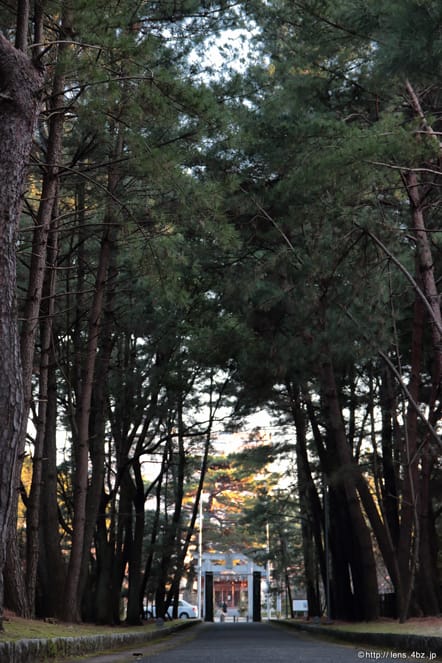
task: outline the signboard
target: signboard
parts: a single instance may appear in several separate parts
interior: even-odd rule
[[[293,600],[293,611],[296,612],[308,612],[308,601],[303,599],[301,600]]]

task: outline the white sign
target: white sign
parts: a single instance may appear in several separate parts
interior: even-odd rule
[[[293,611],[296,612],[308,612],[308,601],[306,600],[293,600]]]

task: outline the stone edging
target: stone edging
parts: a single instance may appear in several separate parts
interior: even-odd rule
[[[288,620],[270,620],[276,624],[287,626],[308,632],[313,635],[316,634],[350,642],[357,645],[367,645],[378,648],[384,648],[390,652],[406,653],[408,656],[414,653],[416,657],[424,659],[442,657],[442,637],[405,634],[360,632],[346,631],[325,626],[310,624],[295,623]]]
[[[44,639],[25,639],[8,642],[0,642],[0,663],[31,663],[70,656],[77,656],[137,645],[162,638],[175,632],[199,623],[199,620],[185,620],[169,626],[164,625],[146,632],[103,634],[73,637],[59,637]]]

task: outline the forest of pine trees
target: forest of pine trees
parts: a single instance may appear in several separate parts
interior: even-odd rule
[[[213,434],[223,429],[239,430],[246,416],[265,409],[285,434],[279,454],[292,482],[285,495],[261,484],[241,523],[252,539],[270,518],[278,532],[299,517],[304,581],[312,616],[325,610],[324,596],[329,579],[333,618],[371,620],[379,616],[380,573],[388,576],[397,619],[442,612],[441,436],[442,322],[439,290],[441,279],[442,4],[436,0],[105,0],[17,0],[0,3],[0,630],[6,606],[20,615],[118,624],[123,591],[130,625],[140,622],[144,596],[154,597],[158,613],[163,615],[178,595],[188,552],[192,549],[201,495],[220,470],[212,455]],[[243,455],[239,480],[270,462],[271,445],[260,459]],[[290,542],[276,536],[271,556],[284,561]],[[325,523],[328,518],[330,560],[326,560]]]

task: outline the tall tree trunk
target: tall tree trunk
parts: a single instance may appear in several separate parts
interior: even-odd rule
[[[118,508],[118,522],[114,548],[115,552],[114,557],[112,589],[113,594],[112,598],[114,614],[113,621],[117,624],[120,620],[119,600],[127,566],[131,553],[133,538],[133,514],[132,510],[134,487],[130,476],[128,472],[123,472],[120,482],[120,492]]]
[[[57,200],[61,150],[64,120],[64,78],[60,66],[56,66],[51,95],[48,104],[48,110],[50,114],[48,142],[46,152],[46,161],[42,186],[42,192],[33,236],[27,295],[22,315],[23,319],[20,336],[24,392],[24,420],[19,449],[19,461],[16,472],[16,486],[20,485],[20,478],[26,440],[28,419],[32,395],[32,383],[36,337],[38,332],[40,308],[46,265],[47,244],[54,206]],[[11,558],[8,562],[9,582],[15,586],[17,594],[24,590],[21,579],[12,575],[22,572],[17,557],[18,545],[13,539],[17,536],[17,523],[12,520],[9,546]],[[27,572],[32,571],[26,582],[26,596],[16,596],[15,605],[21,614],[24,609],[27,615],[32,614],[34,610],[35,577],[36,565],[31,562],[31,567],[27,566]],[[34,549],[34,555],[38,547],[38,538],[36,530],[30,529],[32,540],[28,551]],[[60,43],[57,61],[61,58],[66,48],[66,43]],[[38,517],[38,508],[34,511],[33,518]]]
[[[433,346],[433,381],[439,391],[442,374],[442,318],[439,295],[436,283],[431,245],[425,225],[423,210],[423,197],[417,175],[413,170],[404,174],[404,179],[407,191],[412,208],[412,216],[413,228],[416,240],[419,278],[422,283],[423,289],[432,312],[430,323]]]
[[[382,473],[383,477],[382,488],[382,501],[386,524],[389,530],[392,542],[396,549],[399,535],[399,523],[398,472],[396,467],[397,457],[396,427],[395,421],[396,413],[396,400],[392,383],[392,376],[384,366],[381,371],[379,392],[382,423]]]
[[[49,360],[48,387],[48,400],[46,409],[45,432],[43,455],[42,491],[40,523],[41,539],[39,566],[39,578],[45,600],[39,607],[42,616],[61,617],[64,604],[64,597],[59,587],[64,587],[66,572],[66,563],[60,547],[60,528],[57,497],[58,484],[57,478],[57,367],[56,350],[52,342]]]
[[[27,294],[24,307],[20,341],[22,358],[26,413],[29,412],[32,395],[32,380],[35,350],[35,342],[39,326],[41,301],[46,270],[46,262],[49,232],[54,217],[53,213],[58,201],[59,176],[64,120],[64,78],[59,65],[56,66],[51,95],[48,104],[48,111],[50,115],[47,145],[41,196],[33,235]],[[60,44],[58,59],[62,58],[66,44]],[[26,430],[23,431],[22,452],[25,445]]]
[[[181,520],[184,492],[185,451],[182,430],[179,430],[178,439],[177,467],[173,482],[174,510],[166,531],[164,539],[164,544],[161,558],[159,582],[157,587],[155,600],[157,616],[164,617],[172,601],[174,595],[170,591],[167,595],[166,587],[172,570],[172,565],[178,549],[178,538],[180,534]],[[174,456],[173,440],[172,435],[168,441],[170,458]]]
[[[115,244],[117,228],[114,196],[119,182],[119,177],[114,161],[109,168],[108,183],[109,196],[100,249],[95,287],[88,325],[88,333],[84,366],[79,392],[75,418],[76,436],[74,447],[74,455],[75,463],[73,484],[74,494],[74,508],[72,541],[65,593],[65,618],[69,621],[79,621],[81,617],[81,577],[85,546],[89,545],[91,541],[86,541],[89,448],[89,429],[96,365],[97,351],[104,305],[108,272]],[[115,160],[121,154],[123,146],[122,132],[119,130],[114,156]]]
[[[105,228],[101,246],[94,298],[89,320],[89,327],[84,376],[81,383],[80,401],[77,406],[76,421],[77,436],[74,452],[75,461],[74,476],[74,510],[72,542],[69,562],[67,582],[65,592],[65,618],[69,621],[80,621],[81,617],[80,604],[80,581],[85,541],[86,514],[88,481],[89,447],[89,424],[99,331],[102,312],[105,286],[110,255],[110,245],[108,233],[108,228]]]
[[[103,492],[97,522],[95,537],[96,560],[97,564],[95,582],[95,588],[94,620],[99,624],[113,624],[112,597],[112,586],[113,572],[114,550],[112,543],[112,534],[114,527],[114,519],[111,518],[109,537],[106,525],[106,509],[109,502],[108,496]]]
[[[104,492],[104,483],[106,467],[105,448],[107,401],[107,381],[103,379],[95,382],[93,394],[93,406],[91,412],[91,423],[90,428],[91,434],[89,446],[92,469],[91,477],[87,497],[86,517],[82,569],[80,584],[80,596],[82,596],[88,579],[88,562],[90,554],[90,548],[97,522],[100,506]],[[106,304],[99,346],[98,371],[100,375],[108,375],[113,345],[113,322],[114,318],[113,303],[115,295],[116,265],[116,258],[117,248],[115,243],[112,248],[106,290]]]
[[[408,616],[418,555],[418,539],[419,533],[418,510],[418,471],[419,455],[417,451],[418,421],[416,409],[409,405],[407,411],[407,415],[402,456],[403,478],[401,501],[399,535],[397,552],[402,591],[398,596],[399,621],[404,622]],[[410,395],[418,403],[421,372],[423,336],[423,316],[424,312],[421,300],[416,295],[414,308],[411,356],[411,375],[408,387]]]
[[[191,518],[184,541],[178,554],[177,567],[168,595],[168,604],[173,597],[178,595],[182,576],[184,569],[184,564],[195,528],[196,523],[199,512],[199,505],[202,498],[202,494],[208,466],[211,437],[213,422],[213,418],[216,412],[212,412],[210,417],[209,426],[206,436],[203,455],[201,463],[197,489],[193,505]]]
[[[141,610],[140,599],[142,579],[141,571],[142,567],[142,555],[144,535],[144,506],[145,502],[144,487],[139,458],[135,458],[133,465],[135,480],[135,486],[133,502],[135,523],[134,524],[134,535],[131,555],[129,561],[129,585],[128,596],[127,619],[128,624],[137,625],[141,623]]]
[[[416,569],[422,567],[423,560],[418,559],[420,552],[425,553],[427,565],[431,559],[428,548],[429,542],[428,517],[430,510],[429,502],[430,460],[428,439],[418,449],[416,416],[409,407],[407,415],[407,458],[399,546],[399,565],[404,574],[408,566],[409,578],[406,597],[401,608],[401,620],[405,619],[408,612]],[[430,420],[433,416],[436,400],[440,398],[442,374],[442,317],[439,294],[437,287],[431,244],[424,218],[425,200],[428,192],[423,193],[423,187],[416,171],[406,170],[402,175],[411,206],[412,218],[412,229],[416,242],[416,279],[422,286],[428,305],[433,350],[432,363],[432,391],[430,401]],[[418,311],[416,304],[413,325],[412,374],[409,390],[413,398],[418,402],[423,336],[423,315],[422,302]],[[438,149],[439,162],[442,154],[442,145],[438,136],[427,121],[417,93],[408,79],[405,84],[411,109],[420,120],[422,129],[434,142]],[[422,524],[425,529],[423,533],[424,539],[420,541]],[[425,571],[419,575],[425,581]],[[420,459],[423,471],[419,472]],[[433,601],[435,607],[437,602],[435,595]],[[408,546],[408,560],[406,557]]]
[[[0,365],[2,374],[0,378],[0,615],[0,629],[3,629],[3,571],[6,555],[8,529],[15,499],[16,484],[15,480],[20,437],[24,424],[24,399],[17,323],[16,300],[16,235],[21,206],[21,200],[35,124],[39,109],[38,96],[42,81],[41,74],[25,54],[13,47],[4,36],[0,33],[0,78],[2,82],[0,98]]]
[[[334,473],[330,473],[328,489],[329,527],[329,547],[331,555],[330,574],[330,594],[331,604],[329,608],[330,616],[335,619],[353,620],[358,618],[355,607],[350,568],[352,557],[352,540],[354,536],[348,509],[347,500],[343,487],[335,484]]]
[[[419,506],[419,563],[416,573],[416,596],[418,604],[424,615],[436,615],[440,613],[440,587],[437,561],[438,555],[438,542],[433,511],[431,501],[430,487],[431,471],[433,464],[433,460],[428,451],[424,455],[421,462],[421,486]]]
[[[303,412],[299,396],[295,388],[288,384],[289,398],[296,431],[296,457],[298,476],[298,491],[301,516],[301,529],[309,615],[316,616],[321,615],[321,602],[317,589],[318,585],[317,578],[317,561],[319,561],[324,590],[328,582],[324,551],[322,542],[320,522],[324,522],[322,510],[316,488],[311,474],[307,451],[305,411]]]
[[[155,492],[156,508],[150,536],[150,549],[146,560],[143,579],[140,591],[140,603],[142,603],[146,594],[151,598],[154,588],[154,579],[151,577],[155,555],[154,548],[159,537],[160,533],[161,504],[162,488],[162,483],[166,472],[167,462],[167,456],[166,449],[164,449],[162,459],[161,468],[157,483]]]
[[[44,298],[41,306],[40,341],[41,349],[40,354],[39,387],[37,410],[32,479],[28,502],[26,521],[26,582],[28,601],[32,616],[35,614],[35,598],[40,538],[40,503],[42,492],[44,448],[46,436],[46,426],[48,406],[48,396],[50,361],[53,356],[53,323],[55,311],[56,265],[58,250],[58,206],[54,201],[51,239],[51,243],[48,249],[48,267],[43,288]]]
[[[353,548],[352,565],[352,577],[355,595],[360,605],[361,613],[360,617],[365,620],[377,619],[379,612],[377,577],[376,568],[370,532],[364,518],[356,488],[357,476],[347,439],[341,412],[332,361],[325,350],[320,372],[322,398],[327,424],[327,430],[336,448],[338,459],[341,466],[340,470],[342,486],[345,492],[349,515]]]

